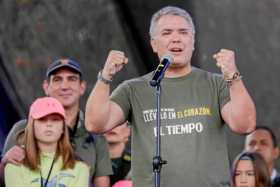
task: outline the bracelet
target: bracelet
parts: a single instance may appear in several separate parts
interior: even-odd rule
[[[233,81],[240,81],[238,80],[242,79],[242,77],[240,73],[239,72],[235,72],[232,77],[233,78],[229,78],[225,80],[230,86],[232,85]]]
[[[108,79],[107,79],[102,76],[102,71],[103,70],[99,71],[97,78],[99,80],[106,84],[109,84],[113,81]]]

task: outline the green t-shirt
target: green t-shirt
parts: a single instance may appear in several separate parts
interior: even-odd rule
[[[46,153],[42,153],[40,157],[41,165],[41,174],[40,176],[40,171],[33,171],[23,165],[19,165],[7,164],[5,168],[5,181],[6,187],[39,187],[41,183],[41,175],[43,179],[44,184],[46,180],[51,167],[54,156],[54,154]],[[61,170],[62,166],[62,160],[60,157],[54,164],[53,168],[50,175],[47,186],[54,187],[64,186],[65,187],[89,187],[89,168],[84,162],[77,161],[73,169]]]
[[[163,166],[161,173],[161,187],[179,187],[186,186],[188,187],[229,186],[229,163],[227,146],[224,129],[224,123],[221,116],[221,109],[230,99],[228,88],[221,75],[214,74],[192,67],[191,73],[185,76],[178,78],[164,78],[161,83],[162,90],[161,101],[161,132],[162,142],[161,151],[163,160],[167,160],[168,164]],[[134,187],[153,187],[153,178],[152,160],[155,155],[155,144],[156,104],[155,89],[148,84],[152,74],[150,73],[142,77],[123,82],[112,94],[111,99],[121,107],[125,116],[130,122],[132,126],[132,178]]]
[[[79,116],[77,123],[77,128],[76,133],[70,133],[70,139],[76,155],[78,156],[90,166],[90,176],[94,177],[101,176],[107,176],[113,174],[111,160],[109,154],[107,142],[105,138],[101,135],[92,135],[86,131],[84,124],[84,115],[82,111],[80,111]],[[26,120],[22,120],[15,124],[9,133],[5,142],[2,155],[3,155],[12,147],[17,144],[17,138],[20,132],[22,132],[26,126]]]

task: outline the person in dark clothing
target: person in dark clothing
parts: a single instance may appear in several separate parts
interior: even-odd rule
[[[280,176],[276,169],[275,168],[276,160],[278,159],[279,155],[279,150],[275,134],[273,132],[269,127],[265,126],[257,126],[255,130],[246,136],[244,149],[247,151],[256,152],[260,154],[264,159],[268,167],[272,182],[273,186],[280,186]]]

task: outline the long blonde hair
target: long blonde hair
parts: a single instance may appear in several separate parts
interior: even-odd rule
[[[23,164],[27,167],[32,170],[39,170],[40,162],[40,152],[37,141],[36,142],[34,131],[34,125],[35,119],[33,119],[30,115],[29,117],[26,128],[25,127],[24,139],[23,144],[25,148],[25,153],[26,155],[23,161]],[[75,164],[76,161],[74,152],[70,143],[68,130],[64,120],[63,121],[63,132],[60,137],[58,141],[55,156],[55,160],[57,160],[60,156],[62,159],[63,165],[61,169],[73,168]]]

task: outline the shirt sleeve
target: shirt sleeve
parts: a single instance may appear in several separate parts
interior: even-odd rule
[[[112,93],[110,97],[111,100],[116,103],[120,106],[124,114],[125,119],[128,119],[129,113],[130,113],[131,105],[129,98],[129,85],[126,80],[125,82],[121,83]]]
[[[6,153],[7,151],[15,145],[17,145],[17,137],[21,131],[23,131],[25,129],[27,121],[26,120],[22,120],[20,121],[15,124],[14,124],[7,137],[5,141],[5,142],[2,152],[2,158]]]
[[[7,164],[5,168],[5,183],[6,187],[17,187],[19,186],[24,187],[26,186],[24,181],[24,177],[22,176],[21,167],[16,165],[11,164]]]
[[[90,185],[89,168],[86,164],[79,162],[77,163],[78,167],[77,170],[78,170],[77,174],[78,173],[77,177],[75,181],[75,184],[71,187],[78,187],[76,186],[83,187],[89,187]]]
[[[219,107],[221,111],[223,107],[223,106],[230,101],[230,96],[228,84],[227,84],[222,75],[218,74],[215,74],[215,77],[218,88],[218,95]]]
[[[97,152],[96,171],[95,176],[105,176],[112,175],[113,173],[112,169],[112,165],[109,153],[108,146],[106,139],[101,135],[96,135],[96,154]]]

